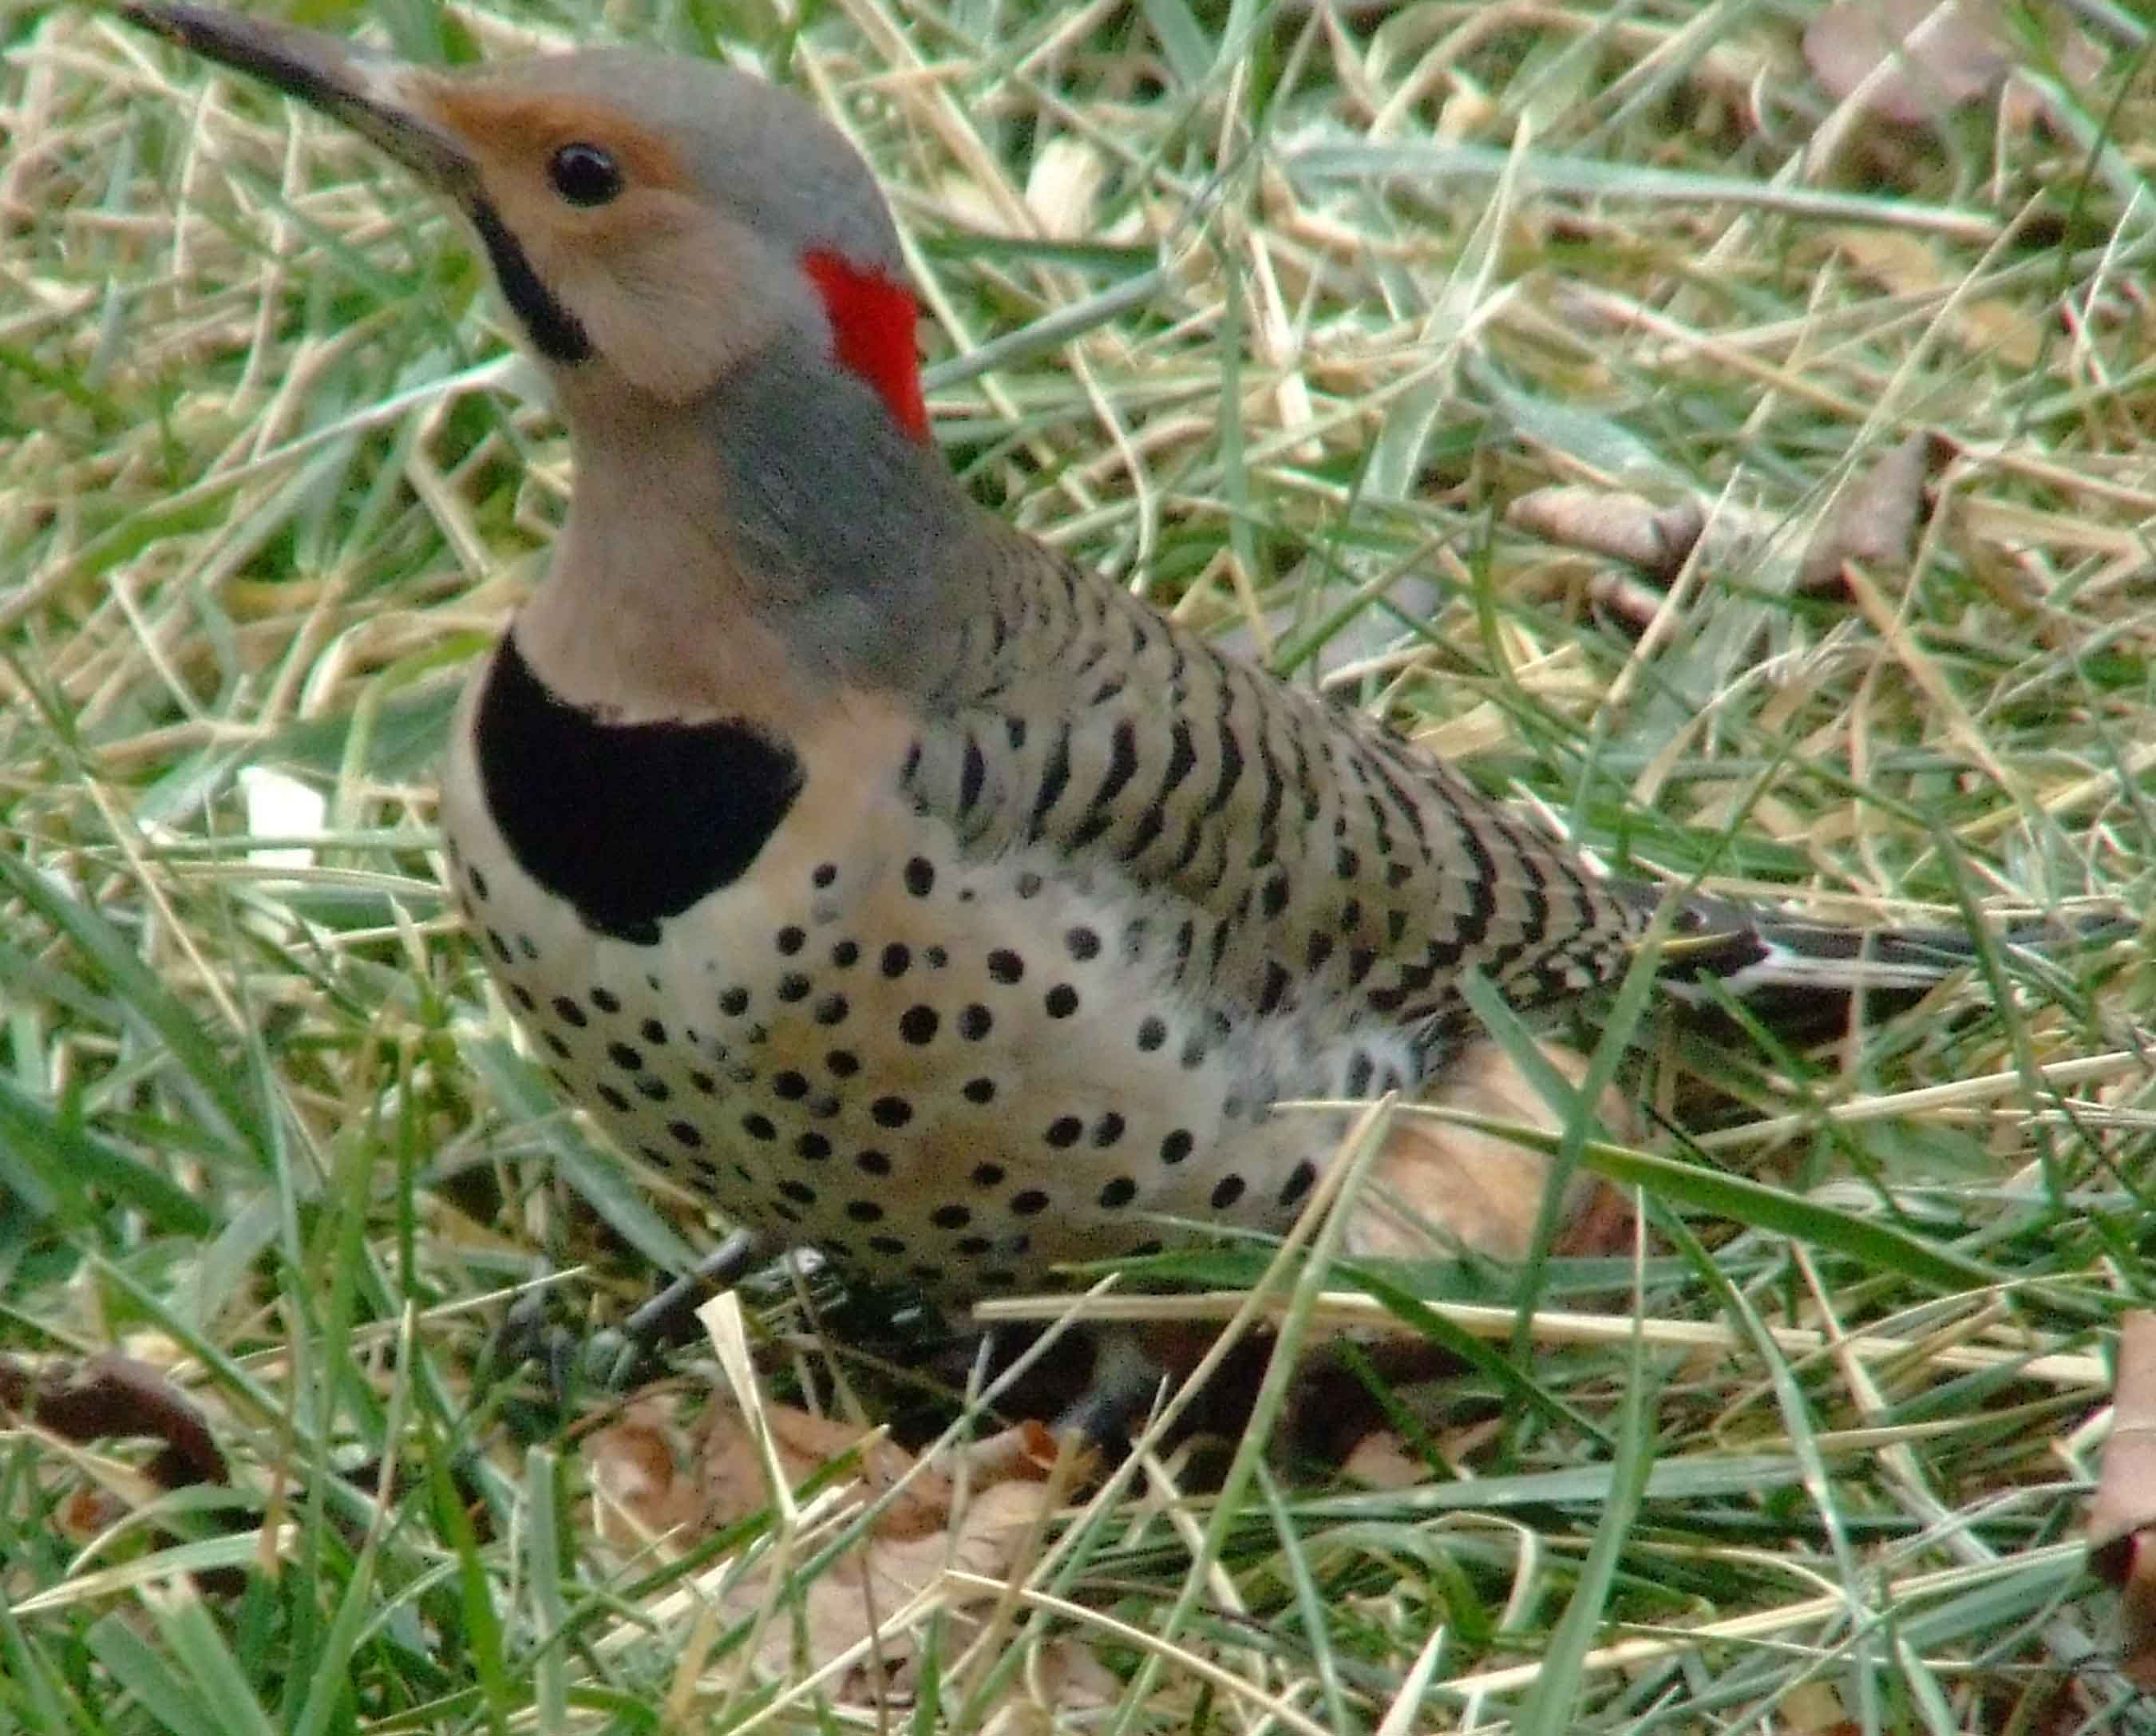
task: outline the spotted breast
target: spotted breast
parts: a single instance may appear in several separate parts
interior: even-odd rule
[[[1065,835],[1101,792],[1065,773],[1018,804],[1030,732],[1003,725],[986,747],[968,707],[932,730],[851,712],[785,746],[743,723],[617,724],[557,698],[531,672],[512,633],[472,691],[444,773],[443,814],[456,896],[563,1096],[589,1107],[618,1143],[780,1243],[810,1244],[856,1269],[958,1302],[987,1291],[1048,1283],[1057,1264],[1159,1249],[1175,1220],[1279,1228],[1291,1218],[1339,1132],[1334,1118],[1274,1112],[1280,1097],[1358,1095],[1408,1082],[1422,1067],[1417,1044],[1393,1023],[1341,1019],[1331,998],[1276,994],[1262,1013],[1240,992],[1245,953],[1198,903],[1072,855]],[[1065,759],[1082,766],[1088,729],[1124,735],[1131,705],[1070,721]],[[1183,780],[1125,778],[1116,791],[1138,824]],[[947,817],[933,790],[944,766],[954,768]],[[1049,720],[1042,745],[1053,754],[1067,726]]]

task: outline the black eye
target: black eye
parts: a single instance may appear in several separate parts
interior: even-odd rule
[[[619,194],[624,183],[619,169],[612,156],[600,146],[583,142],[572,142],[557,150],[549,164],[549,176],[555,190],[568,203],[585,208],[608,203]]]

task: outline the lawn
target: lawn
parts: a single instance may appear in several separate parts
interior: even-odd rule
[[[2115,1597],[2085,1573],[2079,1528],[2102,1456],[2119,1316],[2156,1292],[2149,904],[2156,870],[2156,31],[2123,3],[2007,5],[1895,64],[1809,3],[1401,4],[666,0],[610,6],[315,3],[307,21],[454,60],[620,39],[723,58],[801,89],[847,130],[890,188],[921,292],[934,435],[979,500],[1278,671],[1377,712],[1613,868],[1843,921],[1983,925],[2123,910],[2112,937],[2043,958],[1998,945],[1915,1010],[1801,1045],[1739,1020],[1709,1032],[1636,994],[1558,1019],[1635,1107],[1621,1143],[1558,1150],[1625,1183],[1638,1234],[1600,1256],[1328,1270],[1240,1245],[1193,1274],[1271,1290],[1291,1337],[1348,1318],[1487,1348],[1450,1379],[1393,1391],[1392,1477],[1204,1441],[1141,1451],[1113,1483],[993,1482],[958,1393],[922,1395],[907,1345],[819,1333],[831,1280],[762,1285],[623,1433],[602,1394],[490,1371],[488,1338],[513,1295],[543,1287],[571,1329],[618,1319],[725,1225],[557,1104],[439,884],[433,769],[459,681],[540,575],[572,485],[566,445],[465,238],[373,152],[331,125],[83,7],[0,11],[0,1730],[339,1732],[798,1728],[1163,1731],[2071,1731],[2156,1727],[2121,1669]],[[696,1439],[696,1470],[735,1452],[752,1487],[693,1549],[603,1523],[592,1487],[714,1395],[778,1415],[805,1400],[899,1419],[932,1477],[1040,1492],[993,1549],[952,1520],[952,1569],[860,1624],[864,1656],[833,1669],[819,1617],[893,1528],[835,1473],[780,1491],[824,1454]],[[228,1487],[161,1475],[154,1444],[198,1412]],[[22,1423],[23,1379],[77,1380],[83,1426]],[[116,1348],[141,1367],[100,1387],[81,1360]]]

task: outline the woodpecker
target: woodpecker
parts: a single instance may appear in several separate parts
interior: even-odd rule
[[[1614,880],[1381,725],[1241,661],[973,503],[932,446],[899,235],[874,177],[839,132],[792,95],[714,64],[610,48],[449,72],[406,64],[324,35],[177,3],[140,3],[134,20],[307,102],[368,138],[462,216],[558,403],[574,456],[574,496],[545,583],[473,675],[440,787],[449,887],[557,1086],[622,1144],[770,1246],[812,1246],[850,1271],[952,1305],[1055,1281],[1066,1264],[1160,1249],[1173,1222],[1279,1231],[1303,1208],[1346,1123],[1277,1104],[1433,1090],[1467,1024],[1460,984],[1477,971],[1523,1007],[1578,994],[1626,970],[1666,894]],[[1798,988],[1830,979],[1913,993],[1968,956],[1941,936],[1856,935],[1672,894],[1661,958],[1678,978]]]

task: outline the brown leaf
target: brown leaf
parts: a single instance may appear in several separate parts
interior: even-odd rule
[[[1848,1717],[1841,1696],[1833,1683],[1817,1680],[1799,1682],[1777,1699],[1781,1721],[1793,1736],[1854,1736],[1857,1728]]]
[[[790,1668],[798,1646],[811,1663],[829,1660],[857,1645],[949,1569],[994,1579],[1006,1577],[1055,1497],[1048,1485],[1015,1479],[975,1492],[952,1531],[938,1530],[905,1538],[875,1537],[832,1564],[808,1588],[801,1600],[798,1623],[783,1615],[773,1620],[759,1648],[759,1662],[775,1675]],[[913,1645],[911,1633],[883,1629],[879,1637],[881,1670],[858,1666],[839,1690],[844,1699],[901,1698],[911,1694]],[[756,1610],[767,1595],[764,1574],[751,1574],[729,1595],[728,1610],[737,1616]]]
[[[704,1519],[704,1501],[693,1483],[678,1474],[682,1450],[681,1431],[654,1405],[639,1405],[620,1422],[594,1433],[585,1444],[587,1462],[598,1497],[595,1521],[602,1535],[624,1548],[634,1548],[648,1538],[677,1531],[685,1536]]]
[[[786,1405],[766,1405],[762,1410],[781,1472],[793,1488],[834,1459],[858,1449],[865,1496],[874,1500],[905,1476],[916,1462],[911,1455],[862,1425],[821,1416]],[[750,1518],[771,1505],[772,1495],[762,1455],[742,1413],[730,1403],[714,1399],[694,1448],[695,1479],[703,1497],[701,1532],[721,1530]],[[921,1535],[940,1526],[947,1517],[951,1492],[948,1479],[932,1471],[917,1477],[879,1521],[878,1535],[901,1537]]]
[[[1340,1468],[1344,1477],[1369,1489],[1385,1491],[1404,1489],[1431,1481],[1434,1474],[1428,1462],[1408,1447],[1399,1434],[1389,1430],[1378,1430],[1364,1436],[1348,1452]]]
[[[1043,1481],[1051,1475],[1062,1449],[1055,1433],[1044,1422],[1029,1419],[957,1450],[957,1455],[969,1466],[969,1480],[977,1487],[1014,1478]]]
[[[1939,435],[1919,430],[1881,455],[1872,467],[1843,489],[1813,538],[1800,564],[1797,583],[1801,589],[1816,593],[1845,588],[1844,568],[1848,563],[1905,570],[1912,558],[1924,505],[1924,487],[1937,468],[1953,453],[1952,445]]]
[[[1037,1677],[1050,1710],[1065,1715],[1106,1709],[1120,1703],[1125,1687],[1121,1678],[1106,1667],[1089,1647],[1075,1638],[1057,1638],[1046,1641],[1040,1649]],[[1067,1728],[1059,1719],[1052,1728]]]
[[[1815,18],[1803,36],[1805,59],[1822,86],[1836,100],[1845,100],[1863,85],[1866,111],[1893,125],[1914,127],[1999,90],[2011,64],[2003,49],[1996,6],[1986,0],[1843,0]]]
[[[950,1570],[995,1579],[1007,1575],[1065,1485],[1044,1480],[1056,1445],[1038,1425],[1020,1425],[963,1448],[970,1497],[954,1518],[952,1478],[940,1468],[919,1473],[864,1539],[782,1606],[767,1610],[775,1592],[768,1568],[744,1574],[717,1600],[719,1615],[731,1623],[768,1614],[757,1642],[757,1664],[773,1676],[790,1672],[798,1656],[819,1665],[877,1634],[877,1646],[839,1686],[839,1697],[886,1704],[911,1694],[915,1641],[910,1630],[880,1627]],[[660,1533],[683,1549],[771,1506],[762,1456],[739,1409],[715,1395],[700,1425],[687,1428],[659,1401],[637,1405],[621,1422],[593,1434],[585,1449],[595,1489],[595,1522],[618,1547],[637,1549]],[[859,1455],[853,1499],[872,1502],[915,1466],[913,1456],[864,1428],[781,1405],[762,1407],[780,1472],[795,1487],[839,1456]],[[1106,1673],[1075,1651],[1034,1672],[1060,1704],[1092,1704]],[[948,1600],[954,1613],[983,1600],[969,1590]]]
[[[916,1466],[915,1456],[878,1433],[839,1420],[818,1416],[788,1405],[766,1406],[766,1415],[783,1468],[796,1485],[834,1458],[858,1449],[865,1497],[878,1499]],[[952,1491],[949,1478],[933,1470],[917,1475],[879,1520],[875,1535],[894,1538],[920,1536],[939,1528],[948,1519]],[[738,1425],[738,1413],[730,1413]]]
[[[126,1516],[126,1505],[116,1492],[86,1485],[75,1489],[57,1509],[58,1523],[63,1534],[77,1545],[85,1544],[119,1523]]]
[[[1519,1258],[1527,1251],[1541,1209],[1548,1166],[1543,1156],[1495,1134],[1404,1116],[1396,1121],[1385,1148],[1377,1157],[1344,1233],[1347,1250],[1358,1256],[1424,1258],[1462,1248],[1500,1258]],[[1562,1131],[1557,1114],[1497,1043],[1485,1041],[1469,1045],[1449,1067],[1427,1102],[1552,1133]],[[1567,1204],[1568,1229],[1597,1220],[1606,1184],[1584,1174],[1574,1181]],[[1620,1139],[1633,1137],[1630,1105],[1613,1089],[1599,1105],[1603,1122]],[[1573,1051],[1545,1043],[1544,1056],[1575,1086],[1586,1076],[1587,1061]]]
[[[1584,485],[1555,485],[1532,490],[1513,501],[1505,513],[1508,523],[1550,541],[1625,562],[1665,582],[1674,578],[1685,563],[1706,524],[1706,513],[1698,501],[1687,499],[1664,507],[1638,494]]]
[[[14,1410],[70,1441],[87,1441],[103,1437],[151,1437],[163,1443],[163,1450],[145,1470],[161,1488],[173,1490],[205,1483],[223,1485],[230,1482],[225,1461],[200,1410],[159,1369],[144,1362],[115,1353],[84,1359],[52,1361],[33,1373],[12,1358],[0,1358],[0,1410]]]
[[[110,1352],[84,1359],[57,1358],[35,1369],[9,1357],[0,1357],[0,1422],[18,1415],[70,1442],[85,1442],[102,1438],[153,1438],[162,1448],[143,1468],[146,1478],[159,1489],[172,1491],[203,1485],[228,1486],[231,1481],[224,1456],[199,1408],[156,1366],[133,1358]],[[223,1596],[244,1590],[246,1575],[235,1567],[205,1570],[195,1577],[203,1589]],[[244,1523],[236,1513],[226,1515],[228,1527]]]
[[[686,1427],[662,1405],[649,1401],[634,1406],[621,1423],[594,1433],[587,1446],[588,1460],[600,1500],[599,1524],[608,1532],[622,1518],[644,1538],[670,1532],[685,1546],[767,1510],[773,1500],[762,1456],[738,1408],[715,1396],[698,1427]],[[864,1499],[875,1500],[914,1466],[914,1457],[869,1429],[783,1405],[762,1407],[779,1471],[794,1488],[834,1460],[857,1451],[855,1473]],[[880,1518],[876,1535],[901,1538],[935,1532],[947,1521],[952,1490],[948,1477],[927,1471],[917,1476]],[[989,1469],[975,1472],[981,1482],[1017,1473],[991,1460]],[[1016,1461],[1019,1450],[1004,1450],[1002,1459]]]
[[[2109,57],[2106,50],[2090,33],[2063,18],[2046,20],[2046,48],[2056,70],[2058,85],[2068,92],[2085,90],[2102,76]],[[2075,136],[2075,122],[2055,113],[2056,95],[2051,89],[2019,77],[2010,80],[2001,100],[2001,126],[2015,134],[2032,131],[2041,121],[2064,136]]]
[[[2140,1688],[2156,1688],[2156,1312],[2128,1312],[2121,1321],[2112,1431],[2106,1446],[2088,1524],[2091,1570],[2120,1590],[2123,1672]]]
[[[1587,590],[1588,599],[1599,610],[1614,618],[1622,629],[1635,634],[1644,634],[1664,608],[1669,593],[1646,582],[1614,568],[1600,568],[1589,578]]]

